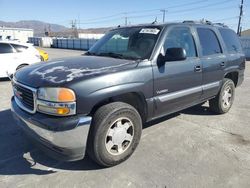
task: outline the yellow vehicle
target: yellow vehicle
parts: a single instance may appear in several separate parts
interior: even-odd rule
[[[39,52],[41,59],[41,61],[48,61],[49,57],[48,53],[41,49],[37,48],[37,49]]]

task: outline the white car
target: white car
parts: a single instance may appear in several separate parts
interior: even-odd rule
[[[32,44],[25,43],[21,43],[14,41],[0,41],[0,78],[4,78],[7,77],[15,72],[15,71],[24,66],[41,61],[39,52],[32,45]]]

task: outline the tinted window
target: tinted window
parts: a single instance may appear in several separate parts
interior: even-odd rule
[[[219,29],[220,32],[222,36],[224,42],[226,46],[229,53],[241,52],[242,50],[240,42],[238,36],[237,37],[236,33],[229,29]]]
[[[146,27],[148,28],[140,27],[135,27],[131,28],[121,28],[113,30],[108,33],[101,39],[89,50],[89,54],[101,56],[109,56],[117,58],[132,59],[146,59],[150,58],[152,52],[161,31],[161,28],[153,27]]]
[[[8,44],[4,43],[0,43],[0,51],[1,55],[3,53],[13,53],[13,51],[12,47]]]
[[[196,55],[196,49],[193,37],[191,33],[189,28],[185,27],[179,27],[172,29],[168,34],[168,35],[164,44],[164,48],[165,52],[168,48],[183,48],[186,50],[187,56],[188,57],[195,57]]]
[[[21,52],[25,51],[28,47],[26,46],[14,44],[10,44],[16,49],[17,52]]]
[[[223,52],[221,50],[221,48],[218,39],[215,33],[211,29],[203,28],[198,28],[197,30],[201,46],[202,50],[202,55],[204,56],[211,55]]]

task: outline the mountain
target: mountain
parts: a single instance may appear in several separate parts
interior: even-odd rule
[[[75,35],[73,30],[70,28],[57,24],[53,24],[35,20],[26,20],[15,22],[5,22],[0,20],[0,27],[7,27],[20,28],[24,28],[33,29],[34,31],[34,36],[44,36],[45,30],[48,31],[50,31],[50,36],[57,36],[62,37],[62,36],[66,37],[70,37],[73,35]],[[112,27],[108,27],[106,28],[98,28],[80,29],[79,28],[78,33],[104,33],[110,30],[111,28]]]
[[[56,24],[52,24],[40,21],[32,20],[22,20],[24,21],[12,22],[8,22],[0,21],[0,27],[4,26],[5,27],[23,28],[33,29],[34,31],[34,35],[37,36],[38,36],[44,33],[45,31],[50,29],[51,32],[62,32],[68,29],[67,27],[60,25]]]

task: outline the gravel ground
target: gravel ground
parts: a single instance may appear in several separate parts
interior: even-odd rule
[[[193,107],[158,120],[145,125],[140,143],[136,151],[130,159],[120,165],[110,168],[102,169],[99,167],[88,158],[81,161],[68,163],[64,162],[59,162],[49,158],[33,146],[13,120],[10,111],[10,100],[12,93],[9,81],[0,81],[0,155],[0,187],[111,187],[216,187],[250,187],[250,84],[250,69],[247,65],[244,84],[237,88],[235,102],[230,112],[224,115],[215,115],[207,110],[207,103],[201,107]],[[45,49],[49,54],[51,59],[63,56],[69,56],[80,55],[82,51],[63,50],[55,49]]]

